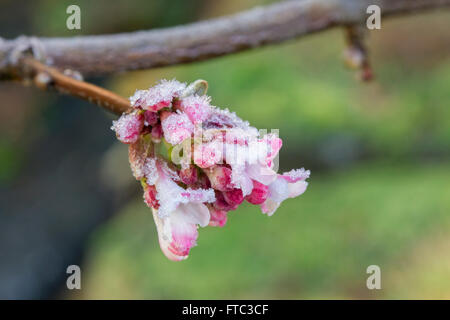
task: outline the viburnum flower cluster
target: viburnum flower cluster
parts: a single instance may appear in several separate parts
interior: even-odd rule
[[[283,142],[275,133],[263,134],[231,112],[212,106],[210,97],[205,95],[207,86],[205,81],[199,80],[188,86],[175,80],[163,80],[149,90],[138,90],[130,99],[132,108],[113,123],[112,127],[120,141],[129,145],[129,159],[133,175],[143,186],[145,203],[152,209],[162,251],[169,259],[177,261],[187,258],[198,237],[198,226],[225,226],[228,212],[237,209],[244,200],[252,204],[259,205],[263,213],[271,216],[283,200],[301,195],[306,189],[309,170],[299,169],[280,174],[276,172],[277,156]]]

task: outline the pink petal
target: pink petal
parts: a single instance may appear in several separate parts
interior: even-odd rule
[[[258,164],[251,164],[246,167],[246,172],[250,178],[259,182],[263,184],[268,185],[277,179],[277,175],[275,171],[266,166],[262,166]]]
[[[180,202],[185,203],[191,203],[189,202],[198,203],[211,203],[215,201],[215,194],[213,189],[193,189],[189,188],[181,192],[181,198]]]
[[[276,210],[279,207],[280,203],[272,200],[273,199],[268,198],[262,205],[261,203],[261,209],[263,213],[269,215],[267,216],[272,216],[273,214]]]
[[[289,183],[288,187],[289,193],[289,198],[293,198],[298,196],[302,194],[306,191],[308,184],[307,182],[303,181],[298,181],[294,183]]]
[[[288,172],[283,173],[283,174],[279,176],[284,179],[288,182],[293,183],[298,181],[305,180],[310,177],[310,170],[306,170],[303,168],[299,169],[294,169]]]
[[[168,216],[163,218],[159,215],[157,210],[153,210],[153,215],[157,229],[160,246],[163,252],[170,260],[177,261],[183,260],[187,258],[192,247],[196,245],[196,241],[198,236],[197,225],[205,226],[208,225],[210,218],[210,214],[208,208],[202,204],[182,204]]]

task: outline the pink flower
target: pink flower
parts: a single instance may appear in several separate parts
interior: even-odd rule
[[[185,113],[174,113],[165,111],[161,115],[161,120],[162,128],[166,141],[173,145],[176,145],[180,143],[184,140],[191,137],[194,130],[194,127],[192,123]]]
[[[186,87],[186,84],[173,80],[169,81],[163,80],[153,87],[148,90],[137,90],[134,95],[130,97],[130,101],[132,106],[136,108],[140,108],[151,111],[155,112],[163,108],[168,107],[171,105],[174,98],[179,97],[182,92]]]
[[[154,220],[157,228],[159,241],[161,249],[168,259],[175,261],[185,260],[188,256],[191,248],[196,245],[196,241],[198,236],[197,225],[204,227],[208,225],[210,218],[210,214],[208,209],[204,204],[196,203],[188,203],[179,206],[167,217],[163,218],[159,215],[157,210],[153,211]]]
[[[151,176],[147,177],[147,182],[154,183],[154,188],[150,187],[146,187],[145,199],[147,204],[158,210],[154,210],[153,215],[157,228],[160,245],[163,252],[169,259],[176,261],[186,259],[191,248],[196,244],[196,240],[198,236],[197,225],[204,227],[208,225],[210,217],[209,211],[205,204],[215,202],[214,190],[210,189],[185,189],[179,186],[174,180],[178,177],[174,171],[165,163],[159,159],[155,159],[156,172],[152,171]]]
[[[129,144],[137,141],[140,133],[143,128],[144,124],[144,117],[141,113],[137,112],[133,112],[128,114],[123,114],[117,121],[113,121],[113,125],[112,125],[111,129],[116,132],[116,135],[119,140],[124,143]]]
[[[213,226],[222,226],[226,224],[228,212],[237,209],[245,199],[252,204],[259,205],[264,214],[272,215],[284,199],[298,196],[306,190],[307,182],[310,172],[303,169],[294,170],[281,174],[276,173],[275,160],[282,145],[282,140],[273,134],[262,135],[246,121],[242,120],[234,113],[211,106],[209,97],[194,95],[206,91],[205,81],[198,81],[188,87],[175,80],[163,81],[148,90],[137,91],[130,99],[134,111],[122,115],[119,120],[113,122],[113,129],[120,141],[129,144],[129,159],[133,176],[142,183],[144,191],[144,201],[152,210],[161,249],[169,259],[177,261],[186,259],[198,239],[198,227]],[[174,147],[163,147],[162,138]],[[200,82],[202,90],[196,90]],[[182,161],[178,162],[179,155],[183,157]],[[168,148],[173,153],[167,155]]]

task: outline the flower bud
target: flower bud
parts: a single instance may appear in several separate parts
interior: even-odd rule
[[[131,113],[122,115],[117,121],[113,121],[113,126],[110,128],[115,131],[118,139],[122,142],[128,144],[136,142],[142,129],[144,125],[144,119],[143,115],[137,112],[133,112]]]
[[[219,210],[211,206],[208,206],[208,208],[210,212],[210,219],[209,226],[217,226],[222,227],[226,224],[227,218],[227,212],[223,210]]]
[[[235,188],[234,190],[228,191],[223,192],[224,197],[227,202],[231,205],[236,206],[240,205],[243,201],[244,199],[243,194],[241,189],[239,189]]]
[[[186,168],[182,168],[179,173],[179,176],[182,182],[187,185],[192,185],[196,183],[198,178],[197,168],[193,165],[188,165],[190,166]]]
[[[253,186],[252,193],[245,198],[249,203],[257,205],[261,204],[267,199],[269,187],[255,180],[253,180]]]
[[[211,187],[214,189],[221,191],[230,191],[233,189],[231,181],[232,170],[225,166],[217,165],[210,168],[204,170],[204,171],[208,177],[211,183]]]
[[[176,113],[165,111],[161,113],[161,120],[162,128],[166,141],[173,145],[176,145],[180,143],[184,140],[191,137],[194,130],[194,126],[186,114],[182,113]]]
[[[158,121],[158,114],[155,112],[149,111],[145,111],[144,116],[144,122],[145,126],[154,126]]]

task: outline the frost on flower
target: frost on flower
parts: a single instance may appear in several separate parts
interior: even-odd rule
[[[211,98],[205,95],[206,86],[204,81],[197,81],[188,86],[175,80],[163,80],[148,90],[137,90],[130,100],[132,109],[113,122],[112,128],[120,141],[129,145],[129,159],[133,176],[142,183],[144,203],[151,207],[158,234],[159,244],[164,254],[171,260],[178,261],[186,259],[197,242],[199,227],[214,226],[222,227],[226,224],[229,212],[237,209],[244,201],[260,206],[262,212],[271,216],[284,200],[301,195],[307,188],[310,170],[296,169],[281,174],[277,173],[276,160],[283,141],[275,134],[263,134],[228,109],[221,109],[211,105]]]

